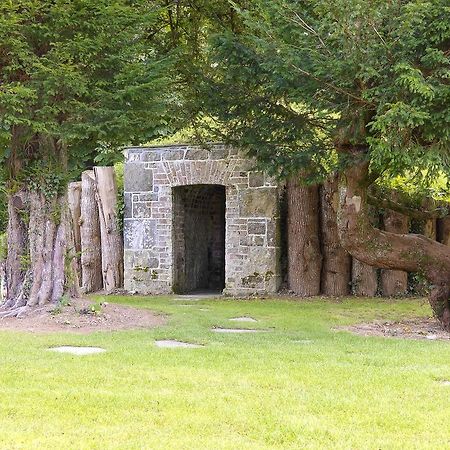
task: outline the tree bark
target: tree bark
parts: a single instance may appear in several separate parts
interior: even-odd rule
[[[8,255],[6,264],[7,280],[7,293],[0,315],[4,317],[11,316],[19,316],[26,313],[30,307],[58,302],[67,290],[75,297],[78,293],[76,287],[78,283],[77,275],[73,271],[73,261],[75,254],[71,239],[71,231],[66,195],[55,197],[49,200],[40,192],[30,191],[24,189],[10,196],[8,203],[9,220],[8,227]]]
[[[82,281],[82,289],[84,293],[96,292],[103,288],[102,264],[100,225],[97,201],[97,191],[94,171],[86,171],[82,173],[82,189],[81,206],[80,225],[81,255]]]
[[[320,295],[320,283],[322,260],[319,241],[319,193],[318,186],[302,186],[296,178],[292,178],[288,181],[287,188],[288,216],[287,224],[288,240],[288,276],[289,288],[296,294],[303,297]]]
[[[321,202],[320,209],[321,237],[323,261],[321,277],[321,288],[322,294],[335,297],[348,295],[350,293],[351,273],[351,257],[348,252],[343,249],[340,243],[337,225],[337,210],[339,201],[338,190],[338,180],[337,176],[333,176],[320,187],[320,198]]]
[[[408,284],[408,276],[407,272],[395,270],[381,270],[381,286],[383,295],[389,297],[403,295],[407,292]],[[408,217],[392,210],[386,210],[383,217],[384,230],[392,233],[401,234],[407,234],[409,229],[408,224]]]
[[[76,255],[75,261],[78,278],[81,281],[82,276],[81,271],[81,233],[80,228],[81,206],[81,182],[73,182],[68,184],[68,203],[70,214],[73,233],[73,237]]]
[[[441,243],[445,245],[450,246],[450,216],[448,216],[437,220],[437,240]]]
[[[378,288],[378,278],[377,269],[374,267],[361,261],[356,258],[352,258],[352,291],[354,295],[364,297],[373,297],[377,294]]]
[[[97,186],[97,198],[100,222],[101,238],[102,264],[103,282],[104,288],[108,293],[123,286],[123,242],[118,221],[117,208],[117,188],[114,169],[113,167],[95,167],[94,169]]]
[[[435,317],[439,320],[444,329],[450,331],[450,249],[446,246],[421,235],[413,234],[396,234],[374,228],[369,219],[367,200],[367,189],[369,184],[368,163],[361,163],[348,168],[343,175],[341,181],[341,191],[338,218],[338,226],[342,245],[355,257],[366,263],[382,269],[391,269],[422,273],[432,284],[429,300]]]

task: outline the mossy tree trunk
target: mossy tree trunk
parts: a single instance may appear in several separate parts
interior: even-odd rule
[[[6,276],[6,297],[0,308],[0,317],[24,315],[30,308],[58,302],[65,294],[72,296],[78,296],[78,283],[76,265],[76,253],[66,191],[67,185],[63,182],[67,156],[65,147],[61,142],[48,136],[34,135],[30,137],[24,128],[15,127],[11,144],[11,153],[7,165],[11,178],[10,193],[8,197],[8,212]],[[39,166],[33,171],[30,166],[26,172],[22,169],[25,163],[23,158],[24,148],[31,159],[31,163],[47,165],[48,173],[42,173]],[[60,177],[50,169],[52,163],[60,169]],[[27,172],[33,174],[25,181],[19,181]]]
[[[435,316],[446,330],[450,331],[450,248],[422,235],[412,234],[397,234],[377,229],[371,224],[368,210],[367,197],[367,190],[369,183],[368,163],[361,163],[346,170],[341,179],[341,192],[338,217],[338,226],[342,245],[357,259],[378,268],[422,273],[432,285],[429,300],[432,309]]]
[[[25,314],[30,307],[41,306],[57,302],[67,293],[74,297],[78,295],[78,282],[76,266],[76,255],[67,203],[67,196],[63,195],[48,199],[40,192],[23,189],[18,192],[10,195],[8,203],[9,216],[8,231],[8,254],[6,263],[7,279],[7,291],[6,298],[2,306],[1,316],[19,316]]]
[[[323,257],[323,261],[321,277],[321,290],[322,294],[335,297],[348,295],[350,291],[351,273],[351,255],[340,245],[339,235],[337,225],[337,210],[339,201],[338,190],[338,180],[337,175],[324,182],[320,189],[320,198],[321,248]]]

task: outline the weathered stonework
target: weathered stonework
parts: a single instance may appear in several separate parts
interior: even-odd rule
[[[212,248],[208,250],[211,258],[219,258],[215,271],[220,272],[221,245],[217,237],[221,232],[219,220],[221,206],[208,205],[208,200],[220,204],[220,190],[210,189],[204,185],[225,186],[225,234],[225,260],[224,293],[232,295],[246,295],[254,293],[275,293],[280,285],[279,190],[276,182],[263,173],[252,171],[253,162],[233,149],[220,145],[207,149],[196,146],[175,145],[162,147],[132,147],[125,150],[125,208],[124,231],[125,255],[125,289],[142,293],[171,293],[181,275],[175,272],[179,266],[174,257],[188,262],[188,270],[193,264],[186,255],[186,240],[180,238],[186,215],[178,204],[186,203],[182,191],[177,191],[176,187],[198,185],[205,198],[196,199],[203,204],[190,206],[195,209],[195,220],[200,220],[208,215],[212,235],[210,239]],[[205,225],[198,228],[198,240],[206,239]],[[199,262],[197,273],[203,269]]]

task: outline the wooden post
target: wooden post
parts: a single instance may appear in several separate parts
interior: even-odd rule
[[[100,234],[100,226],[96,194],[96,184],[94,171],[89,170],[82,173],[82,187],[81,206],[80,229],[81,248],[82,288],[84,293],[94,292],[103,289],[102,274],[101,241]]]
[[[74,243],[75,254],[75,265],[78,276],[78,280],[81,281],[81,233],[80,228],[81,206],[81,182],[73,182],[68,184],[68,204],[70,215],[70,224],[72,228],[73,239]]]
[[[97,184],[97,201],[100,221],[101,241],[102,263],[103,286],[106,291],[110,292],[123,286],[123,244],[122,237],[118,221],[117,208],[117,186],[113,167],[94,167],[95,177]]]

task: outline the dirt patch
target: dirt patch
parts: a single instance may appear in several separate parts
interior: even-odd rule
[[[31,310],[25,317],[17,318],[6,318],[0,319],[0,331],[7,330],[42,333],[49,332],[67,332],[83,334],[100,331],[109,331],[146,328],[153,328],[164,324],[166,320],[163,315],[158,315],[148,310],[109,303],[105,303],[99,306],[86,299],[71,300],[70,304],[59,308],[52,305]]]
[[[415,319],[393,322],[377,321],[349,326],[336,328],[338,330],[345,330],[363,336],[377,336],[398,338],[411,339],[441,340],[446,341],[450,341],[450,334],[442,329],[434,318],[415,318]]]

